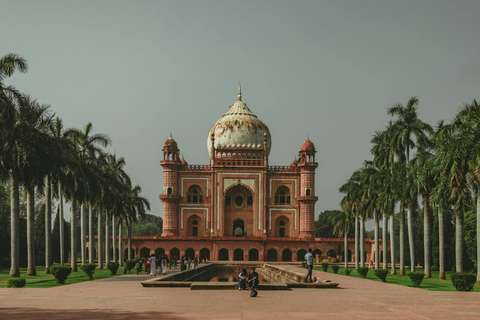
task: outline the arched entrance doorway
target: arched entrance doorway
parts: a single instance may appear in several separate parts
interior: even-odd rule
[[[259,259],[259,251],[256,249],[250,249],[249,252],[249,261],[258,261]]]
[[[244,252],[243,250],[238,248],[234,250],[234,261],[243,261],[244,259]]]
[[[327,256],[333,258],[337,258],[337,254],[335,250],[333,249],[331,249],[327,252]]]
[[[292,252],[291,250],[287,248],[288,249],[284,249],[282,253],[282,261],[292,261]]]
[[[145,247],[143,247],[140,251],[140,257],[144,258],[148,258],[150,255],[150,249],[149,249]]]
[[[240,237],[244,236],[245,230],[245,224],[242,220],[238,219],[233,222],[233,235],[236,237]]]
[[[318,249],[314,249],[312,253],[314,258],[321,258],[322,253],[321,250]]]
[[[128,258],[128,249],[127,247],[124,251],[124,256],[127,260]],[[132,259],[135,258],[135,253],[133,248],[131,248],[131,257]]]
[[[304,261],[305,257],[307,251],[305,249],[301,249],[297,251],[297,261]]]
[[[202,248],[200,251],[200,258],[202,259],[206,259],[210,260],[210,250],[207,248]]]
[[[190,259],[193,260],[195,257],[195,250],[192,248],[187,248],[185,252],[185,256]]]
[[[189,217],[187,221],[187,235],[190,236],[202,236],[200,227],[202,223],[200,217],[196,215],[192,215],[194,216]]]
[[[219,252],[219,259],[217,260],[224,261],[228,261],[229,259],[229,254],[227,249],[220,249]]]
[[[267,261],[277,261],[277,251],[274,249],[272,248],[267,251]]]
[[[348,258],[347,262],[352,262],[352,251],[350,250],[348,250],[347,257]],[[342,262],[345,262],[345,251],[342,251]]]
[[[174,259],[179,260],[181,258],[180,255],[180,251],[179,249],[175,247],[170,250],[170,259]]]
[[[236,184],[229,187],[225,190],[224,205],[224,236],[231,236],[240,237],[248,235],[253,236],[254,234],[253,222],[255,222],[254,208],[253,203],[253,191],[248,187],[241,184]],[[246,225],[245,222],[249,222]]]

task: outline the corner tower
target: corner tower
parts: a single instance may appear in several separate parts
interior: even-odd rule
[[[315,162],[315,148],[313,143],[308,138],[303,143],[299,151],[299,159],[297,165],[300,169],[300,194],[298,200],[300,204],[300,232],[299,237],[305,239],[315,239],[314,228],[314,216],[315,204],[319,198],[315,196],[315,171],[319,164]]]
[[[165,142],[163,150],[164,159],[159,162],[163,168],[163,193],[158,196],[163,201],[163,228],[162,235],[163,237],[170,236],[174,236],[178,235],[178,203],[180,199],[178,177],[178,172],[183,162],[180,160],[179,151],[177,144],[171,135]]]

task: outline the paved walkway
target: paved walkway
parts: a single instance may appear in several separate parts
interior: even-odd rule
[[[287,291],[260,291],[257,298],[250,298],[247,291],[194,291],[187,288],[143,288],[139,282],[151,278],[144,275],[124,275],[117,277],[46,289],[0,289],[0,319],[163,319],[170,320],[193,319],[250,319],[269,320],[297,319],[301,320],[338,319],[480,319],[480,293],[442,292],[435,292],[316,271],[314,276],[340,283],[340,289],[295,289]],[[305,270],[294,266],[287,266],[290,269],[305,273]]]

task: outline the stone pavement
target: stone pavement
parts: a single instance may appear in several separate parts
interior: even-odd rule
[[[170,320],[193,319],[254,319],[269,320],[298,319],[302,320],[319,319],[480,319],[480,293],[444,292],[435,292],[322,272],[314,270],[314,275],[320,278],[332,280],[340,284],[339,289],[295,289],[287,291],[259,291],[258,298],[250,298],[247,291],[196,291],[185,288],[143,288],[139,282],[151,278],[144,275],[128,275],[46,289],[0,289],[0,319],[161,319]],[[288,266],[289,270],[306,271],[294,266]]]

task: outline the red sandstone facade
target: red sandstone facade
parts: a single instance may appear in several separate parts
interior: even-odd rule
[[[170,258],[184,256],[207,258],[211,260],[286,261],[302,261],[308,248],[312,248],[316,257],[333,257],[343,259],[343,239],[314,239],[314,222],[315,204],[318,199],[315,188],[315,171],[318,166],[314,144],[308,138],[301,146],[297,159],[288,166],[270,166],[269,161],[271,139],[269,130],[246,106],[239,91],[238,99],[230,109],[210,130],[207,141],[210,160],[209,165],[189,165],[180,155],[178,145],[172,137],[166,140],[163,149],[163,159],[159,162],[163,168],[163,189],[159,197],[163,203],[163,232],[161,237],[132,237],[132,247],[136,257],[167,253]],[[354,239],[349,242],[348,251],[354,252]],[[372,246],[366,246],[367,256],[371,256]],[[354,260],[355,254],[349,254]]]

